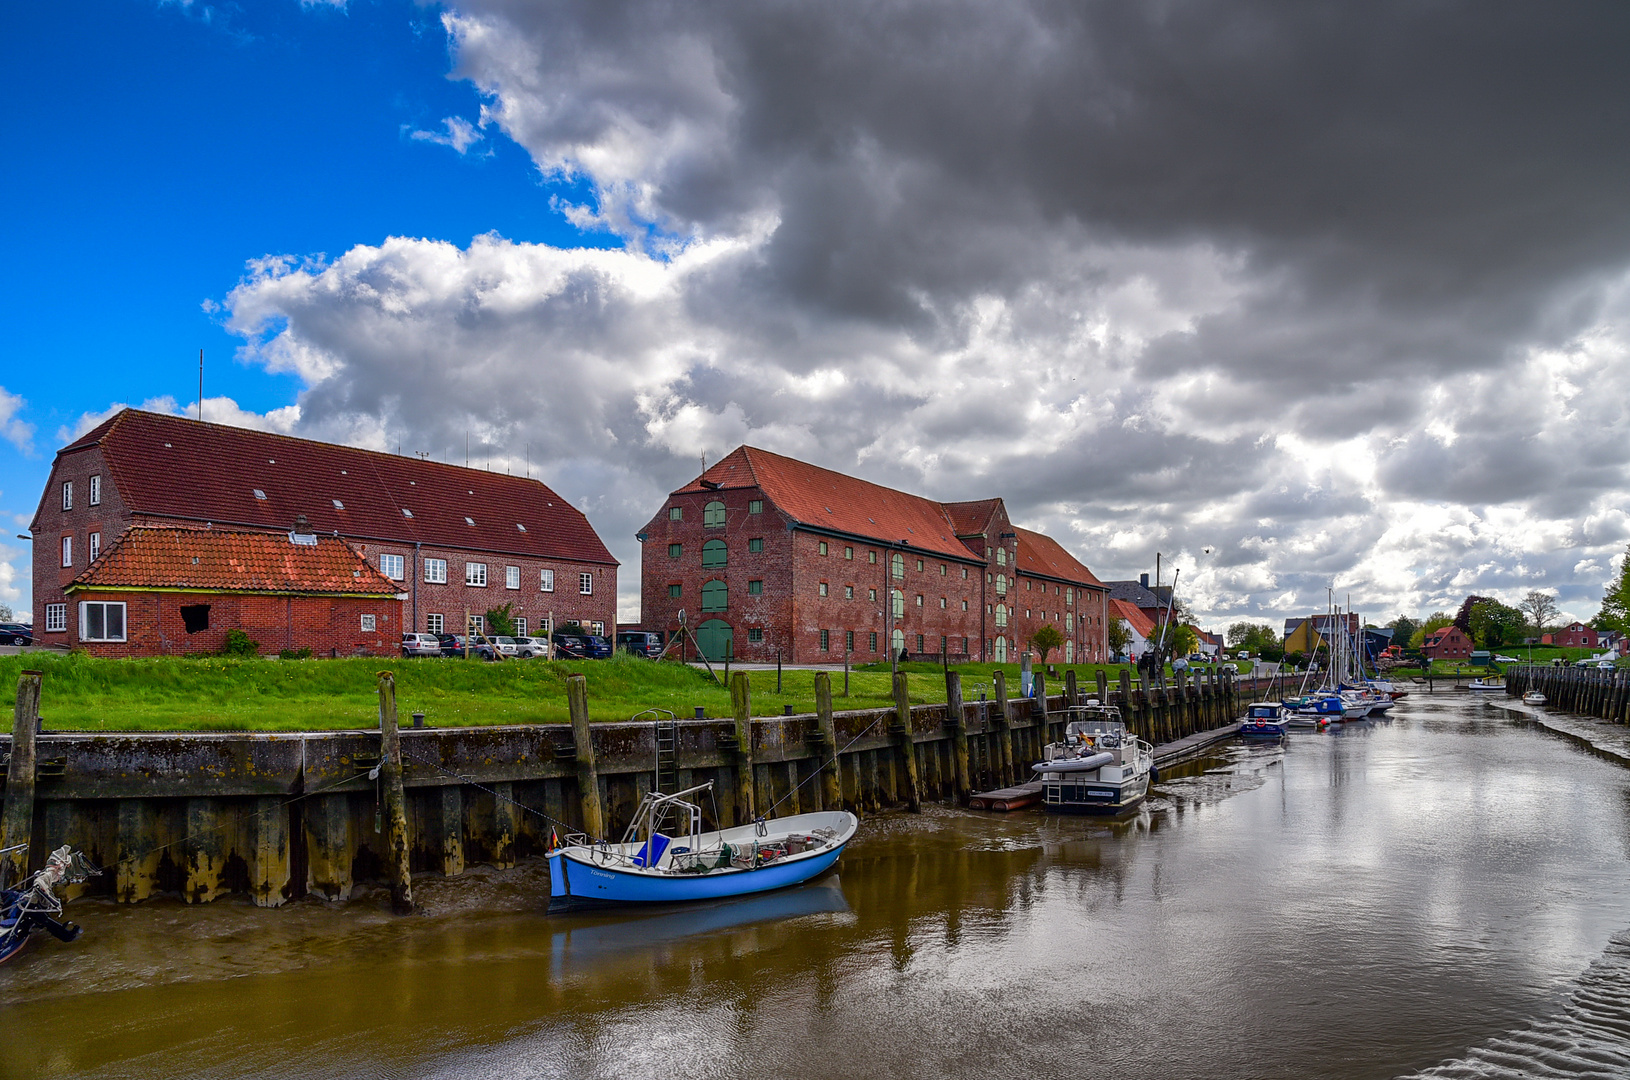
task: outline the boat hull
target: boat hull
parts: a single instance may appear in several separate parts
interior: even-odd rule
[[[1146,799],[1150,781],[1149,775],[1145,773],[1142,777],[1123,783],[1102,783],[1077,776],[1068,776],[1057,780],[1049,779],[1043,781],[1043,806],[1046,811],[1113,816],[1134,809]]]

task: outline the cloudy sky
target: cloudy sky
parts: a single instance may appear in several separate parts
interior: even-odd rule
[[[586,511],[623,564],[623,616],[637,613],[638,530],[672,489],[742,441],[941,499],[1004,496],[1016,521],[1060,537],[1104,578],[1178,565],[1190,603],[1214,624],[1323,610],[1329,588],[1377,621],[1545,587],[1587,619],[1630,536],[1630,362],[1630,9],[1621,4],[890,1],[718,3],[103,0],[14,11],[18,58],[1,75],[15,115],[0,191],[24,219],[5,231],[0,509],[25,531],[56,446],[121,403],[195,410],[197,349],[206,349],[205,417],[463,461],[537,474]],[[26,543],[0,548],[0,601],[28,607]]]

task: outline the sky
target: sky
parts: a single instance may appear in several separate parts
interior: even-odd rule
[[[452,460],[536,475],[584,510],[621,563],[621,618],[638,617],[639,530],[673,490],[743,441],[937,499],[1004,498],[1015,522],[1056,535],[1105,580],[1180,567],[1179,589],[1207,627],[1323,611],[1330,593],[1376,622],[1455,608],[1469,592],[1515,602],[1532,588],[1552,592],[1567,615],[1590,618],[1630,539],[1630,139],[1630,8],[1616,4],[845,0],[755,3],[477,0],[98,0],[9,11],[0,194],[8,208],[0,267],[0,516],[0,602],[29,609],[28,529],[56,448],[124,404],[197,415],[199,349],[204,350],[204,418]]]

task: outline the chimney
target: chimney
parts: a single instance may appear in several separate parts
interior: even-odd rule
[[[1141,587],[1147,589],[1149,586],[1149,575],[1146,573],[1141,573],[1139,579]]]
[[[304,514],[300,514],[296,517],[292,531],[297,534],[311,534],[313,531],[307,518]]]

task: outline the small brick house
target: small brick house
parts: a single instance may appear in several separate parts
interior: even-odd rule
[[[346,540],[404,595],[406,624],[392,623],[396,641],[404,630],[460,633],[468,610],[472,624],[484,628],[484,612],[509,604],[522,633],[544,633],[567,621],[610,630],[615,624],[618,564],[582,513],[538,480],[127,408],[59,450],[33,522],[33,599],[38,644],[72,647],[80,642],[79,609],[65,589],[130,527],[145,525],[259,531],[285,537],[298,515],[308,518],[314,534]]]
[[[127,530],[65,588],[73,606],[79,646],[94,655],[120,657],[220,652],[233,629],[249,634],[263,652],[309,649],[316,655],[392,654],[398,649],[404,607],[396,583],[379,573],[355,547],[338,537],[317,535],[301,529],[286,534],[206,528],[136,526]]]
[[[1105,589],[1087,569],[1047,538],[1012,526],[1000,499],[942,503],[743,445],[677,490],[639,534],[642,544],[642,626],[673,635],[682,615],[698,646],[710,657],[806,663],[873,662],[904,651],[910,657],[1017,661],[1031,633],[1044,622],[1056,625],[1065,636],[1064,657],[1078,661],[1104,655]]]
[[[1556,632],[1553,636],[1554,645],[1566,648],[1598,648],[1601,643],[1598,633],[1594,628],[1580,622],[1575,622]]]
[[[1459,627],[1451,625],[1432,632],[1426,635],[1421,650],[1422,654],[1432,660],[1449,659],[1468,659],[1473,651],[1473,642]]]

